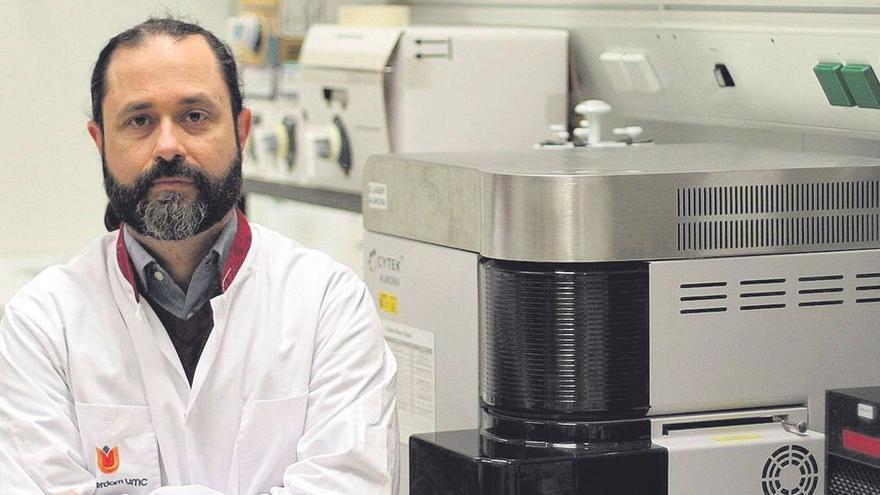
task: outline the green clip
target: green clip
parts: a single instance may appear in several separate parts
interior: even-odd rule
[[[842,73],[843,64],[838,63],[819,63],[813,69],[823,89],[830,104],[836,106],[853,107],[856,103],[845,82]]]
[[[841,71],[842,76],[845,83],[856,104],[861,108],[865,108],[880,109],[880,83],[873,69],[870,65],[860,64],[848,64],[843,67]]]

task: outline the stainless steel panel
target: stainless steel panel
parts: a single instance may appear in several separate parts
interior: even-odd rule
[[[387,211],[364,207],[366,229],[478,252],[484,256],[508,260],[573,262],[649,259],[671,259],[874,248],[880,246],[880,160],[863,157],[763,150],[726,145],[693,145],[643,146],[609,149],[540,150],[521,153],[459,153],[376,156],[367,164],[367,182],[389,183]]]
[[[364,227],[368,230],[475,252],[479,251],[480,241],[480,213],[479,170],[440,164],[426,165],[393,155],[381,155],[369,157],[364,174],[363,210],[365,214]],[[387,190],[387,209],[381,209],[370,205],[369,183],[383,184]]]

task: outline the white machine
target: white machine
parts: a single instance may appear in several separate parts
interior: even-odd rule
[[[243,73],[248,100],[247,105],[252,110],[253,120],[251,137],[247,143],[244,172],[246,176],[277,181],[304,182],[309,175],[304,158],[304,123],[299,84],[299,65],[289,64],[280,68],[270,67],[244,67]]]
[[[817,495],[824,493],[825,390],[876,384],[880,333],[876,326],[880,308],[880,159],[777,151],[714,144],[643,146],[532,151],[378,156],[366,165],[365,182],[376,185],[364,199],[365,277],[386,325],[386,337],[399,361],[399,408],[402,442],[410,441],[411,493],[497,493],[486,488],[500,482],[516,493],[581,493]]]
[[[254,126],[245,163],[245,177],[283,183],[310,197],[332,193],[360,194],[362,168],[367,157],[373,153],[487,149],[527,149],[546,135],[547,124],[566,121],[568,34],[563,30],[465,27],[419,27],[393,28],[316,25],[309,30],[298,67],[278,79],[278,98],[248,100],[259,120]],[[248,197],[248,212],[255,220],[286,233],[308,246],[319,248],[360,272],[363,231],[359,214],[295,201],[278,201],[255,193]],[[245,88],[264,95],[274,85],[260,71],[248,70],[245,74]]]
[[[305,147],[310,176],[304,181],[315,187],[360,193],[363,166],[369,155],[392,152],[409,152],[526,149],[545,136],[548,125],[566,121],[568,34],[563,30],[474,27],[353,27],[317,24],[309,29],[301,55],[301,100],[305,121]]]

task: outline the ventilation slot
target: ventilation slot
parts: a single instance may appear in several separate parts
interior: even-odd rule
[[[819,477],[819,469],[815,457],[804,447],[797,445],[788,445],[780,448],[771,454],[765,463],[762,473],[762,486],[764,495],[813,495],[818,485]]]
[[[684,302],[689,301],[697,301],[712,300],[725,299],[728,297],[725,295],[709,295],[705,296],[686,296],[679,299]]]
[[[787,304],[781,303],[775,304],[748,305],[740,306],[740,310],[746,311],[753,310],[757,310],[776,309],[785,308]]]
[[[777,284],[781,284],[786,282],[786,279],[782,278],[774,278],[772,279],[760,279],[744,280],[740,282],[740,285],[756,285]]]
[[[682,309],[680,314],[689,314],[710,313],[724,312],[728,309],[725,307],[712,307],[708,308],[683,309]]]
[[[843,304],[842,300],[823,300],[819,301],[800,302],[797,306],[804,307],[824,306],[839,305]]]
[[[857,274],[856,276],[858,283],[867,285],[858,285],[856,288],[857,293],[856,298],[856,303],[876,303],[880,302],[880,273],[864,273],[862,274]]]
[[[678,231],[678,251],[729,250],[810,246],[841,245],[876,242],[880,240],[880,181],[850,181],[852,182],[703,187],[679,189],[677,193]]]
[[[680,314],[697,314],[726,312],[727,308],[724,302],[728,297],[726,293],[720,291],[727,287],[727,282],[721,281],[715,281],[711,282],[705,282],[683,283],[679,285],[682,290],[682,294],[679,298],[684,307],[680,310]]]
[[[853,274],[808,274],[790,278],[774,277],[772,273],[765,277],[745,279],[731,282],[719,280],[680,283],[678,298],[680,304],[679,311],[681,315],[693,315],[719,313],[738,310],[745,312],[791,308],[801,308],[815,310],[856,303],[867,304],[880,304],[880,272]],[[735,293],[729,290],[729,285],[736,289]],[[852,281],[856,283],[855,287],[849,285]]]
[[[771,291],[767,292],[755,292],[741,293],[740,296],[742,298],[765,297],[769,297],[782,296],[786,295],[786,291]]]
[[[692,217],[830,211],[880,208],[880,181],[851,181],[849,182],[798,184],[784,184],[706,187],[679,189],[677,194],[678,218]]]
[[[797,289],[800,301],[798,304],[801,307],[808,307],[842,305],[844,300],[835,298],[841,296],[844,292],[844,287],[834,284],[843,280],[845,276],[838,274],[831,274],[827,275],[816,275],[799,277],[798,280],[800,287],[805,287]]]
[[[766,279],[752,279],[738,282],[743,289],[749,291],[740,293],[740,298],[748,300],[749,304],[745,304],[738,307],[742,311],[767,310],[786,308],[786,304],[780,301],[779,297],[787,295],[785,290],[770,290],[777,288],[763,286],[784,284],[787,280],[783,278],[768,278]]]
[[[693,288],[722,287],[724,287],[728,284],[725,282],[708,282],[704,283],[692,283],[680,284],[680,288],[684,289]]]
[[[820,276],[811,276],[799,277],[798,281],[803,282],[825,281],[830,280],[841,280],[844,278],[843,275],[824,275]]]
[[[780,218],[758,218],[735,220],[716,220],[678,223],[678,250],[683,251],[698,251],[828,245],[841,245],[874,242],[880,240],[880,214],[855,214],[845,215]]]

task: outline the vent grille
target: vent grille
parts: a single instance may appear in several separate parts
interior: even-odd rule
[[[726,292],[727,282],[723,281],[711,281],[707,282],[698,282],[684,283],[680,284],[681,294],[679,299],[684,304],[681,310],[681,314],[691,314],[714,313],[723,312],[727,311],[726,300],[728,296]],[[708,301],[711,304],[704,304]]]
[[[880,304],[880,273],[862,273],[848,276],[833,274],[807,275],[789,279],[772,276],[731,281],[718,280],[704,281],[689,281],[679,285],[680,315],[696,315],[708,313],[721,313],[729,311],[750,311],[782,309],[787,307],[808,309],[843,305],[848,304]]]
[[[836,456],[828,455],[828,485],[825,491],[830,495],[880,495],[880,471],[876,468]]]
[[[848,182],[730,186],[687,188],[678,190],[678,214],[679,218],[754,214],[807,212],[880,208],[880,181],[849,181]]]
[[[812,495],[818,486],[819,478],[819,469],[815,457],[804,447],[797,445],[789,445],[780,448],[771,454],[765,463],[762,473],[762,486],[764,495]]]
[[[880,241],[880,180],[843,182],[702,187],[678,189],[677,196],[678,232],[678,251],[738,250],[745,249],[857,244]]]
[[[865,273],[856,275],[857,281],[861,284],[856,286],[857,295],[856,299],[856,303],[880,303],[880,273]]]
[[[880,240],[880,214],[853,214],[824,216],[777,218],[757,218],[737,220],[716,220],[692,222],[682,222],[678,224],[678,251],[789,247],[794,246],[844,244],[874,242]]]

